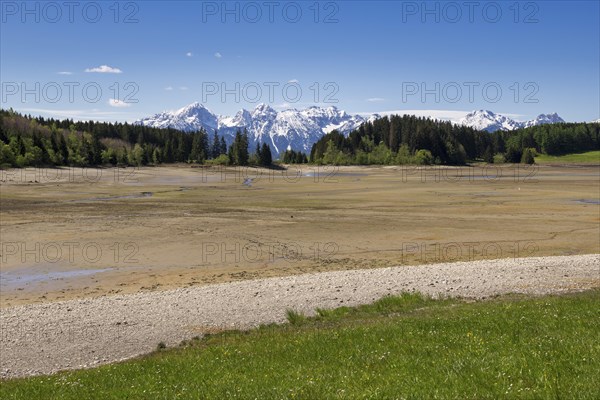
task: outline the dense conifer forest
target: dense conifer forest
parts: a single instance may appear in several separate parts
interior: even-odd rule
[[[531,163],[536,153],[554,155],[597,150],[600,143],[600,123],[565,123],[536,126],[507,132],[499,131],[491,133],[445,122],[412,116],[400,116],[394,115],[365,123],[346,137],[335,131],[324,136],[312,147],[310,158],[312,162],[326,164],[355,164],[359,165],[374,164],[435,164],[460,165],[475,161],[494,162],[494,155],[502,154],[504,161],[514,163],[524,162]]]

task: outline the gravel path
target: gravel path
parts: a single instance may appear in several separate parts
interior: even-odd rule
[[[494,260],[319,273],[205,286],[167,291],[84,299],[0,309],[0,377],[5,378],[52,373],[61,370],[94,366],[128,358],[154,350],[160,341],[173,345],[204,332],[233,328],[250,328],[263,323],[285,322],[285,309],[291,308],[311,315],[317,307],[330,308],[368,303],[385,295],[414,290],[433,295],[447,295],[479,298],[511,292],[534,294],[556,293],[600,287],[600,254],[593,255]]]

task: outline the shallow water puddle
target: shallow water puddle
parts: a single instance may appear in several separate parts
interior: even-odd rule
[[[4,290],[16,289],[25,286],[47,283],[56,283],[56,281],[66,281],[81,277],[92,276],[101,273],[111,271],[111,268],[58,271],[43,271],[37,267],[31,268],[23,268],[16,270],[4,272],[0,272],[0,287]]]
[[[576,200],[573,200],[574,202],[582,204],[589,204],[600,205],[600,200],[596,199],[580,199]]]

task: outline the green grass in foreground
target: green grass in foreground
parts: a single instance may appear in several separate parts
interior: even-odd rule
[[[600,290],[576,294],[530,298],[515,296],[477,302],[454,300],[432,300],[413,293],[387,298],[367,306],[318,311],[317,317],[305,318],[291,311],[287,314],[294,323],[281,326],[264,326],[249,332],[227,332],[191,341],[179,348],[163,350],[135,360],[88,370],[63,373],[54,376],[2,381],[0,394],[3,399],[202,399],[251,398],[266,399],[301,398],[305,399],[342,398],[354,399],[423,398],[497,399],[505,398],[557,399],[561,398],[600,399]]]
[[[569,154],[561,156],[551,156],[542,154],[535,157],[535,162],[538,163],[583,163],[600,164],[600,151],[590,151],[585,153],[573,154]]]

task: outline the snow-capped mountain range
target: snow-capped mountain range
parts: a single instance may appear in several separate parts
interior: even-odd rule
[[[494,132],[498,130],[509,131],[538,125],[565,122],[557,113],[549,114],[541,114],[532,120],[522,122],[514,120],[506,116],[500,114],[496,114],[487,110],[478,110],[470,113],[455,123],[467,126],[480,130],[485,130],[489,132]]]
[[[219,135],[224,137],[228,145],[232,142],[237,130],[248,129],[251,150],[259,143],[268,142],[275,158],[289,148],[298,151],[309,153],[313,144],[325,134],[337,129],[345,135],[357,128],[363,123],[380,117],[377,113],[367,117],[351,115],[333,106],[325,108],[313,106],[303,110],[290,109],[278,112],[266,104],[259,104],[251,111],[243,109],[233,116],[221,116],[213,113],[203,105],[196,102],[173,112],[164,112],[136,121],[135,124],[160,128],[173,128],[188,132],[203,129],[211,135],[217,129]],[[542,114],[533,120],[522,122],[485,110],[478,110],[468,114],[463,118],[453,123],[491,132],[499,130],[511,130],[543,124],[565,122],[558,114]]]
[[[350,115],[334,106],[323,108],[314,106],[303,110],[290,109],[278,112],[266,104],[258,104],[253,111],[243,109],[233,116],[222,116],[214,114],[201,104],[194,103],[173,112],[162,112],[152,117],[141,119],[134,123],[159,128],[173,128],[189,132],[203,129],[212,135],[216,128],[220,136],[224,136],[229,145],[232,141],[237,130],[247,129],[249,136],[251,150],[259,143],[267,142],[276,156],[282,153],[288,148],[309,153],[313,144],[323,135],[336,129],[342,133],[346,134],[357,128],[364,122],[368,120],[358,115]]]

